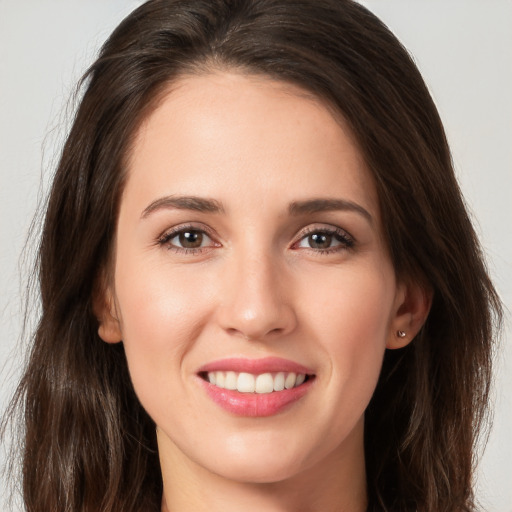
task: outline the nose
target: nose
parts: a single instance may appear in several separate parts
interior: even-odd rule
[[[222,293],[224,298],[220,297],[218,313],[218,319],[222,328],[231,335],[237,335],[246,339],[260,341],[288,334],[293,331],[297,323],[296,312],[293,306],[291,283],[282,268],[268,255],[252,255],[248,258],[241,257],[235,261],[231,261],[226,266],[226,273],[222,277]]]

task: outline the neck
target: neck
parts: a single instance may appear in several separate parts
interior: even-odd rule
[[[281,481],[268,483],[254,483],[224,478],[191,461],[173,445],[171,450],[166,440],[164,454],[160,446],[164,493],[162,504],[162,512],[178,512],[184,510],[193,510],[197,512],[237,512],[241,510],[248,512],[295,512],[299,510],[303,512],[365,512],[367,504],[366,479],[364,459],[363,429],[362,425],[350,435],[355,437],[339,449],[329,454],[316,464]]]

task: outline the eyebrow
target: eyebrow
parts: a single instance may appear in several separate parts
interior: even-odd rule
[[[295,216],[326,211],[351,211],[359,214],[365,218],[370,224],[373,224],[373,217],[365,208],[354,202],[342,199],[330,199],[319,198],[315,199],[292,202],[289,207],[289,214]]]
[[[223,213],[224,209],[221,203],[213,199],[197,197],[195,196],[166,196],[155,200],[146,207],[141,214],[141,218],[143,219],[147,217],[152,213],[158,210],[165,209],[171,209],[190,210],[208,213]]]
[[[220,202],[214,199],[191,196],[166,196],[157,199],[148,205],[142,212],[141,217],[143,219],[147,217],[152,213],[158,210],[165,209],[172,209],[189,210],[206,213],[225,213],[224,208]],[[373,219],[370,213],[364,208],[358,204],[344,199],[320,198],[316,198],[308,200],[291,202],[289,206],[289,212],[291,216],[296,216],[326,211],[352,211],[361,215],[372,225]]]

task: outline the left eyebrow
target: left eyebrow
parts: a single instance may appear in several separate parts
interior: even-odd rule
[[[190,210],[209,213],[224,213],[224,209],[221,203],[213,199],[205,198],[194,196],[166,196],[155,200],[144,209],[141,215],[142,220],[154,212],[163,209],[171,209]]]
[[[308,200],[291,202],[289,206],[289,213],[294,216],[314,213],[326,211],[351,211],[359,214],[365,218],[370,224],[373,224],[373,217],[367,210],[358,204],[344,199],[320,198],[316,198]]]

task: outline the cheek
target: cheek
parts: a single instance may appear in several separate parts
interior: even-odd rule
[[[320,346],[331,366],[327,373],[332,390],[332,400],[348,400],[348,405],[361,411],[365,409],[372,395],[379,376],[393,312],[395,287],[393,270],[382,268],[382,263],[380,268],[374,265],[361,268],[359,272],[349,268],[338,274],[332,274],[329,287],[318,293],[302,307],[307,308],[311,331],[316,333]],[[346,407],[347,403],[342,403],[342,408]]]
[[[335,347],[339,345],[336,339],[346,339],[347,343],[356,347],[375,343],[380,344],[385,342],[389,323],[392,316],[396,288],[392,270],[381,269],[376,265],[365,265],[357,268],[348,266],[337,272],[332,272],[321,280],[312,273],[304,285],[302,293],[304,310],[311,312],[307,315],[325,334],[326,339],[331,340]],[[325,286],[318,285],[325,282]],[[380,262],[381,266],[387,264]]]
[[[115,291],[121,315],[123,335],[127,338],[132,338],[148,345],[169,344],[178,344],[184,335],[189,334],[192,327],[201,325],[201,320],[211,306],[214,290],[201,277],[201,273],[191,268],[177,268],[168,262],[165,252],[154,257],[127,257],[118,262],[116,270],[116,286]]]
[[[121,331],[131,377],[136,391],[144,406],[149,406],[155,395],[155,389],[163,389],[167,386],[181,382],[183,368],[182,361],[193,346],[210,314],[212,302],[212,294],[207,287],[199,286],[188,272],[175,272],[167,265],[145,263],[138,265],[134,262],[124,261],[119,264],[116,270],[116,294],[121,323]]]

